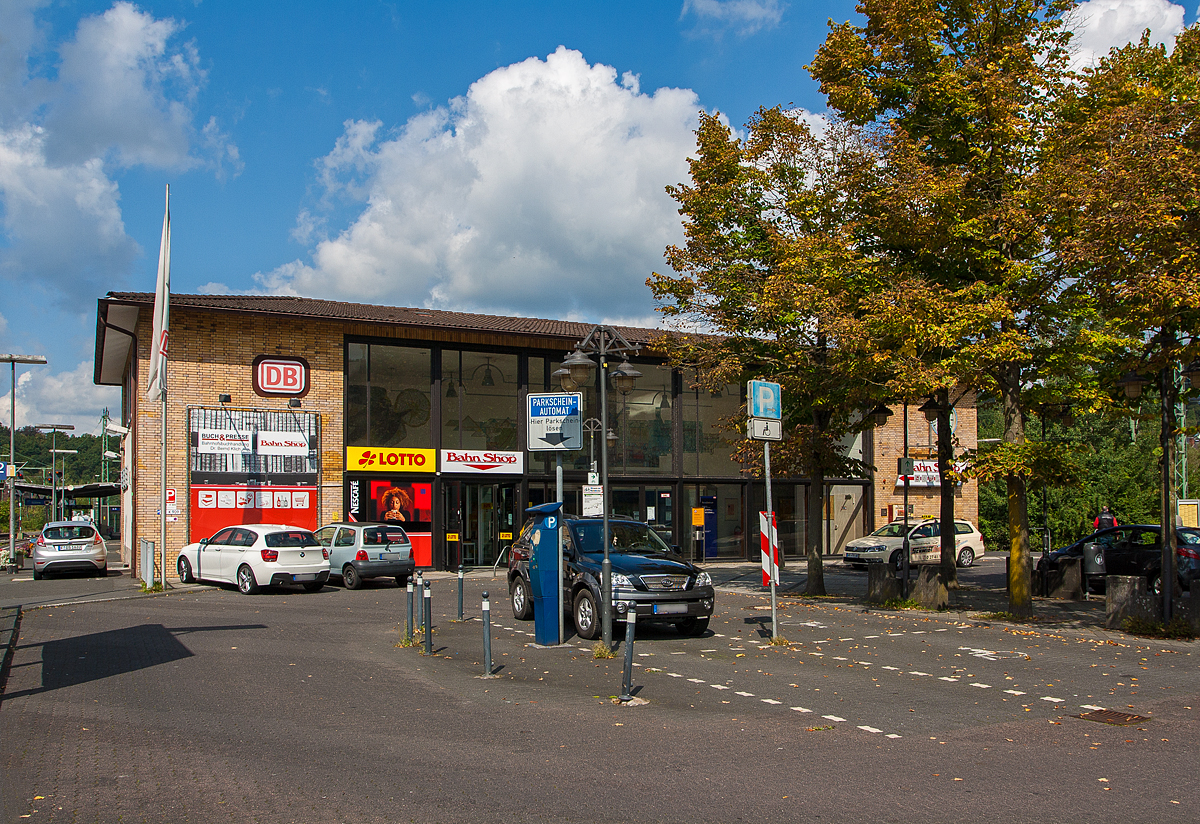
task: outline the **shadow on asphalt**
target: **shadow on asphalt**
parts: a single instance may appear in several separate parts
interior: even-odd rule
[[[137,626],[18,647],[22,649],[41,647],[42,678],[40,687],[0,696],[0,700],[32,695],[86,683],[191,657],[193,653],[176,636],[202,632],[239,631],[268,628],[262,624],[197,627],[169,629],[160,624],[146,624]],[[15,666],[35,666],[31,663]]]

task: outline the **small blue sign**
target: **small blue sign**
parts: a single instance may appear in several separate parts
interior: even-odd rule
[[[8,462],[0,462],[0,480],[5,480],[8,476]]]
[[[527,446],[528,451],[555,451],[578,450],[582,448],[582,393],[530,393],[528,397],[527,406],[528,415]]]
[[[780,384],[756,380],[749,380],[747,393],[750,417],[780,420],[782,411],[782,396]]]

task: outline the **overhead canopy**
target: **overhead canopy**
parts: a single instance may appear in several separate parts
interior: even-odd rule
[[[80,499],[105,498],[121,494],[121,488],[119,483],[90,483],[92,484],[69,485],[57,487],[58,494],[70,498]],[[16,482],[16,489],[22,492],[40,495],[49,496],[52,490],[50,485]]]

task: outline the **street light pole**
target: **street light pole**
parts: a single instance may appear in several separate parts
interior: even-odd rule
[[[52,494],[51,499],[51,520],[57,520],[57,500],[56,465],[56,439],[57,431],[73,431],[75,426],[67,424],[42,424],[35,427],[38,431],[52,431],[51,466]]]
[[[604,432],[608,433],[607,384],[609,368],[608,360],[610,355],[620,355],[624,361],[612,372],[619,391],[625,394],[632,390],[634,381],[642,375],[627,362],[629,355],[638,353],[639,347],[628,342],[620,332],[611,326],[596,325],[563,362],[575,384],[583,386],[597,364],[589,355],[599,355],[600,377],[601,425]],[[601,628],[604,645],[612,647],[612,573],[610,551],[610,496],[608,470],[609,443],[606,433],[602,446],[602,531],[603,553],[601,590]]]
[[[15,484],[16,480],[15,437],[15,369],[16,363],[29,364],[47,364],[47,359],[43,356],[29,356],[10,354],[2,354],[0,358],[0,363],[6,362],[10,363],[10,419],[9,484],[9,564],[15,566]]]

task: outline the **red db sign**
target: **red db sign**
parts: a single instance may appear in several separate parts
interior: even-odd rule
[[[301,397],[307,394],[309,389],[309,365],[305,359],[296,357],[259,356],[253,361],[253,388],[257,395],[265,397],[280,396]]]

